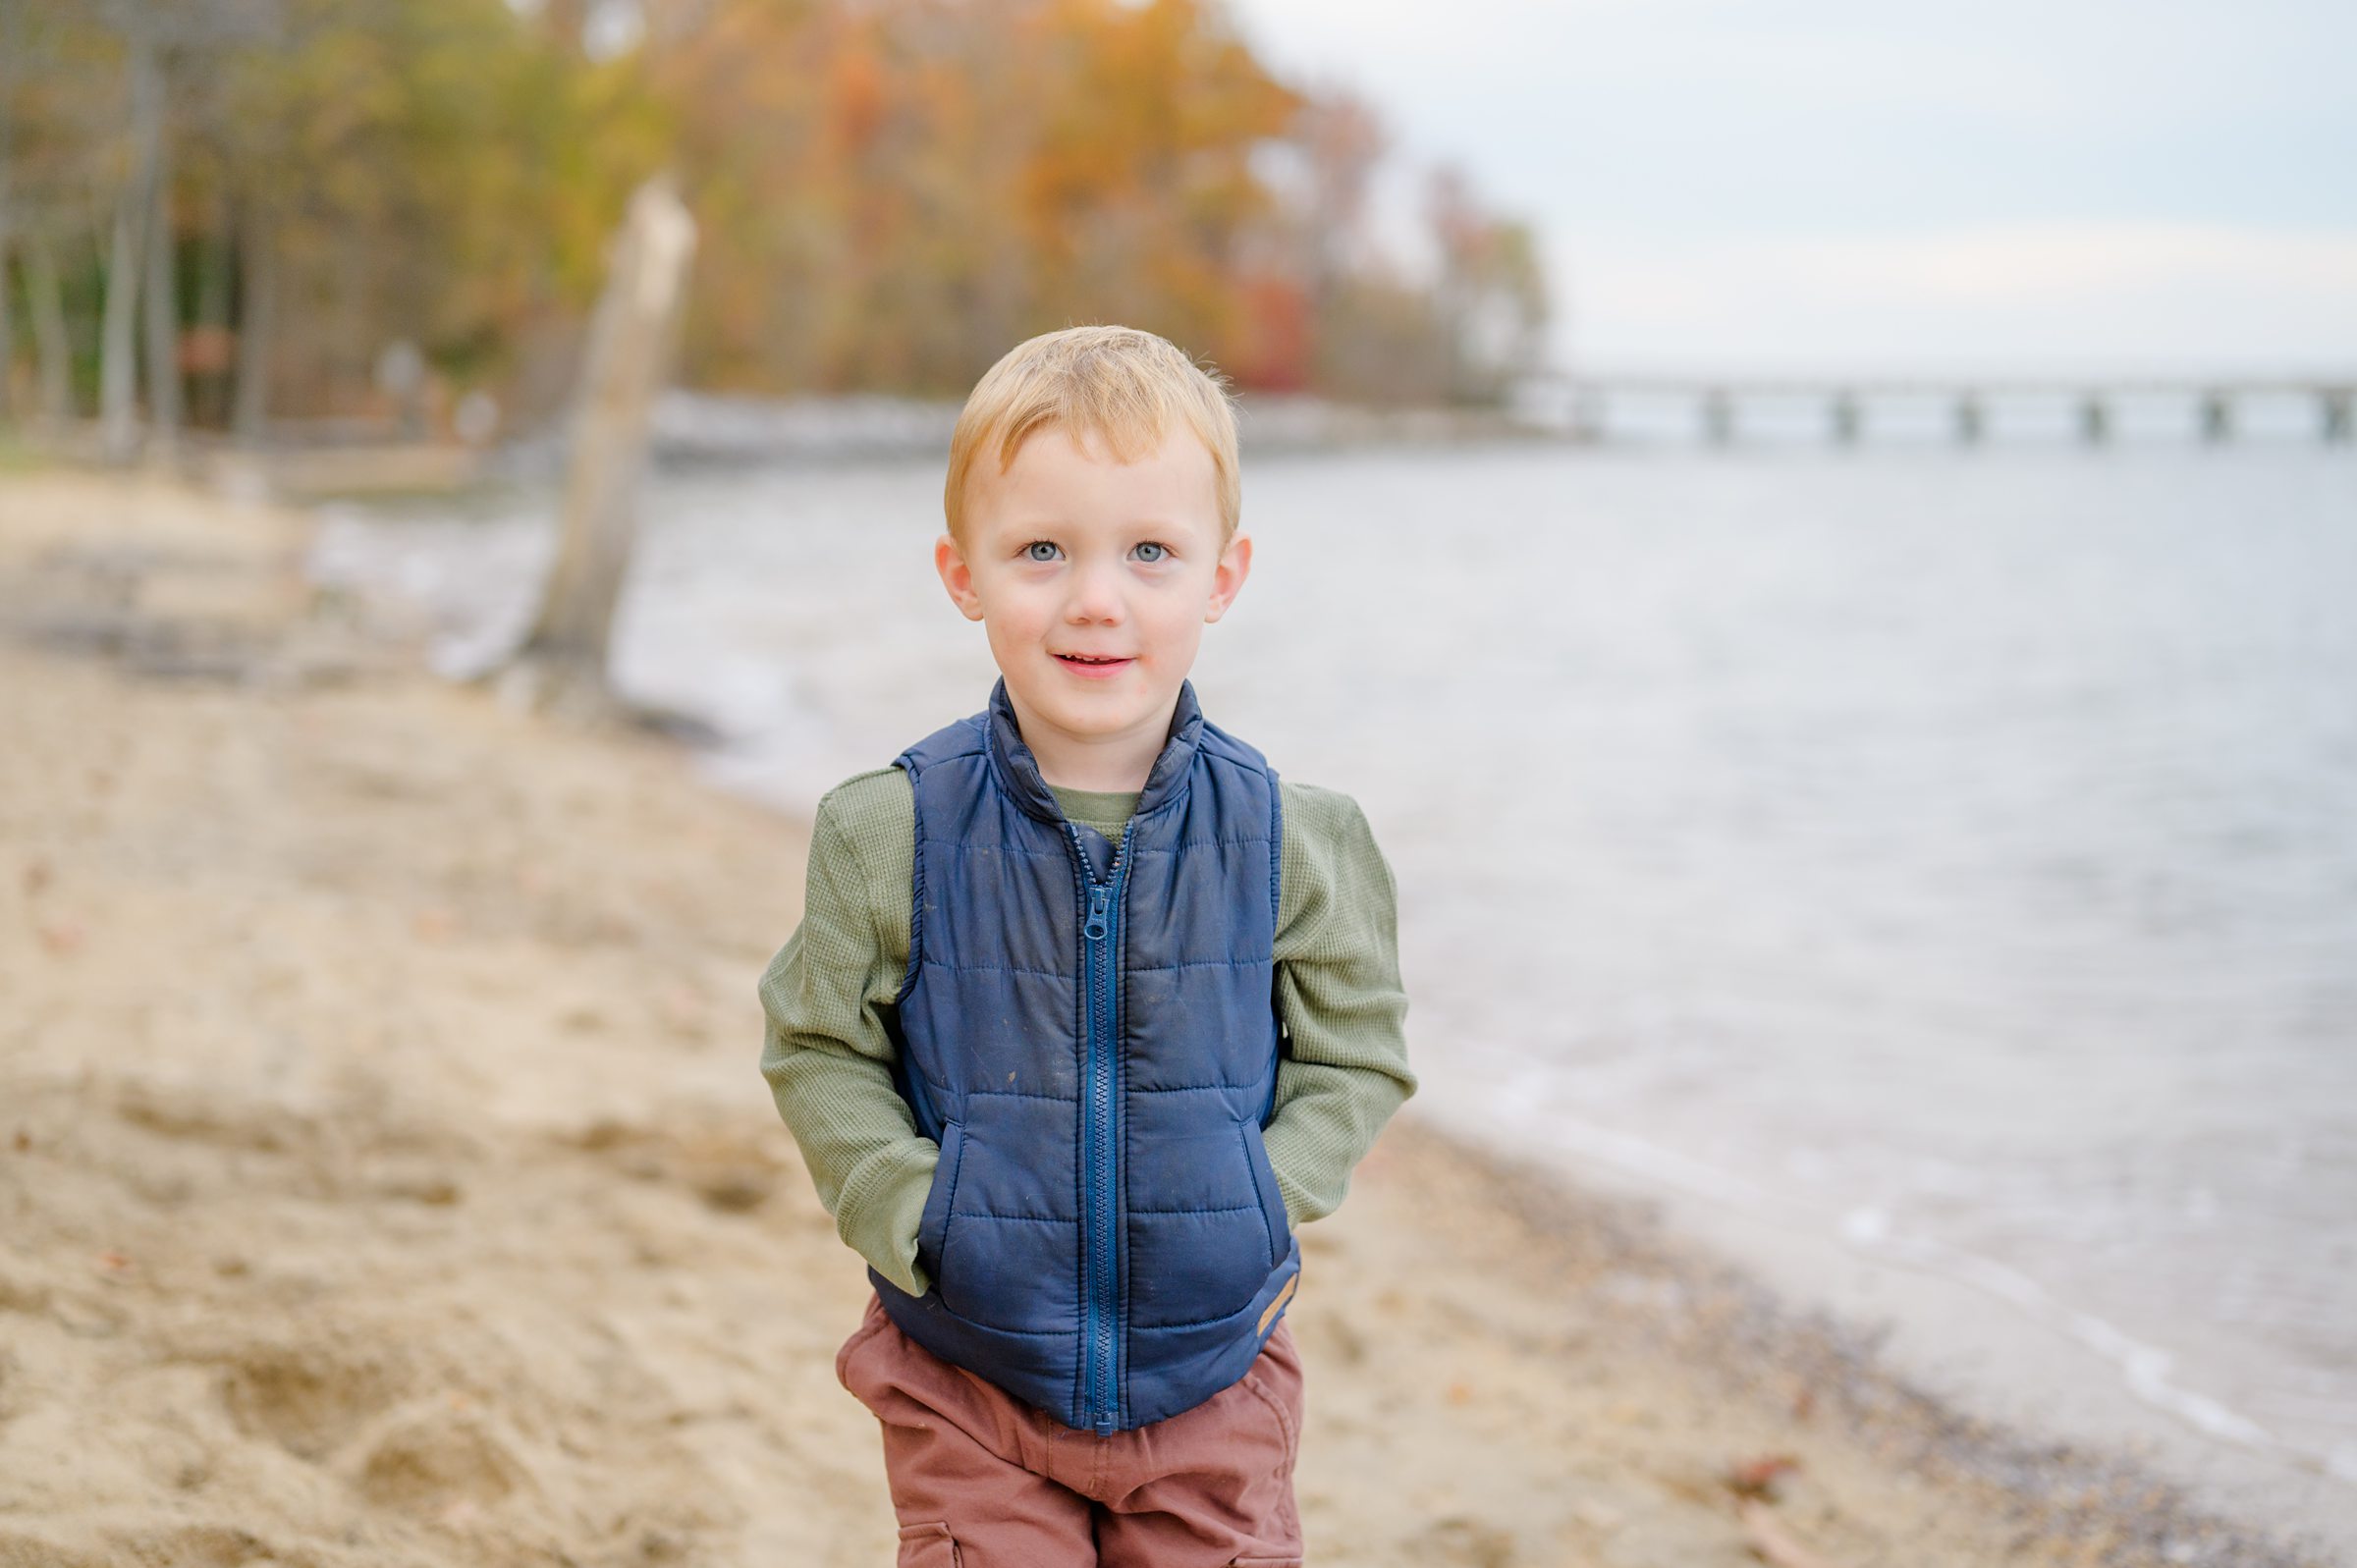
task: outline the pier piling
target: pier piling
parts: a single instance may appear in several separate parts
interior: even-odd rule
[[[2204,395],[2200,404],[2201,436],[2204,443],[2210,445],[2221,445],[2231,440],[2233,432],[2233,410],[2231,399],[2224,392],[2213,391]]]
[[[1701,406],[1705,440],[1712,446],[1726,446],[1732,442],[1734,435],[1734,411],[1731,398],[1724,388],[1711,388],[1704,393]]]
[[[1862,428],[1862,410],[1860,402],[1855,394],[1847,391],[1836,392],[1831,405],[1831,428],[1833,440],[1838,445],[1847,446],[1857,444]]]

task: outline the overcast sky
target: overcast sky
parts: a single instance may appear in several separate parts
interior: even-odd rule
[[[1245,33],[1292,80],[1345,81],[1378,104],[1407,160],[1456,159],[1499,205],[1534,219],[1545,241],[1559,310],[1557,356],[1599,368],[2357,369],[2357,3],[2252,0],[2234,8],[2170,0],[1981,0],[1973,6],[1859,0],[1230,0]]]

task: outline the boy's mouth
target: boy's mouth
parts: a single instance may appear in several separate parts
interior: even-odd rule
[[[1085,677],[1105,677],[1126,668],[1133,660],[1127,657],[1056,654],[1055,658],[1072,672]]]

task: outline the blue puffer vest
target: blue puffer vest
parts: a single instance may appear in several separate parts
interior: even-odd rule
[[[913,1340],[1074,1428],[1105,1433],[1161,1420],[1195,1406],[1242,1378],[1290,1296],[1300,1258],[1260,1135],[1274,1103],[1279,1047],[1273,958],[1282,837],[1278,778],[1259,752],[1203,720],[1191,683],[1182,683],[1168,738],[1118,846],[1066,819],[1023,742],[1002,679],[986,711],[941,730],[896,758],[914,785],[916,839],[909,968],[897,1004],[898,1082],[920,1129],[943,1149],[920,1225],[917,1256],[934,1286],[916,1298],[869,1271],[887,1313]]]

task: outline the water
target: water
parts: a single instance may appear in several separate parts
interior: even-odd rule
[[[1206,647],[1195,677],[1207,711],[1298,779],[1354,792],[1398,874],[1412,1047],[1431,1108],[1569,1162],[1598,1162],[1961,1279],[2074,1335],[2169,1420],[2357,1482],[2357,461],[2344,452],[2181,449],[1673,453],[1491,450],[1255,460],[1246,475],[1255,576]],[[618,627],[618,677],[634,692],[704,712],[745,737],[714,764],[727,781],[795,807],[985,697],[993,673],[980,631],[953,613],[930,568],[939,470],[929,462],[664,478]],[[444,618],[446,657],[463,665],[514,633],[548,545],[542,528],[514,514],[439,524],[347,515],[322,540],[321,574],[408,586]]]

